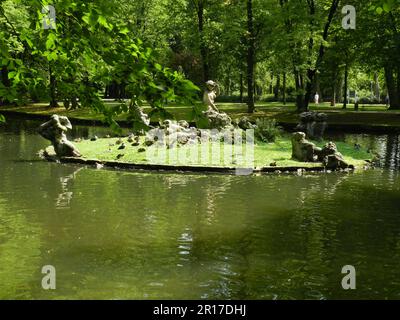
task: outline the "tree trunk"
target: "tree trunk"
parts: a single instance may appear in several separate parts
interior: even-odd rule
[[[240,75],[240,101],[242,104],[244,100],[243,99],[244,89],[244,85],[243,72],[241,72]]]
[[[283,83],[282,94],[283,104],[286,105],[286,86],[287,84],[286,73],[283,73]]]
[[[274,99],[277,101],[279,101],[279,97],[281,82],[280,74],[277,75],[276,85],[274,89]]]
[[[4,65],[1,69],[1,80],[2,84],[6,87],[10,87],[10,81],[8,77],[8,68],[5,66]],[[2,97],[0,99],[0,104],[8,104],[10,101]]]
[[[320,45],[317,60],[315,64],[315,68],[307,70],[307,85],[300,88],[305,89],[304,100],[300,102],[299,96],[297,100],[297,108],[299,112],[309,111],[308,110],[309,103],[311,99],[312,92],[315,88],[316,74],[322,62],[325,52],[325,46],[324,41],[328,40],[329,32],[332,22],[336,12],[339,5],[340,0],[332,0],[329,12],[328,19],[325,25],[322,38],[324,40]],[[312,17],[315,13],[315,5],[314,1],[308,1],[310,8],[310,13]],[[314,46],[314,39],[310,37],[309,46],[309,50],[311,54]]]
[[[375,97],[379,103],[381,99],[380,92],[380,86],[377,72],[375,72],[374,75],[374,90],[375,92],[374,93]]]
[[[348,64],[346,60],[345,69],[344,86],[344,96],[343,109],[345,109],[347,108],[348,100]]]
[[[56,89],[56,77],[51,66],[52,65],[49,65],[49,69],[50,87],[50,102],[49,107],[51,108],[55,108],[59,107],[58,102],[57,104]]]
[[[388,108],[392,110],[396,110],[400,109],[400,68],[398,68],[397,72],[395,72],[395,68],[390,66],[386,66],[385,69],[385,75],[387,86],[390,102],[390,108]]]
[[[331,105],[332,107],[336,107],[337,94],[337,90],[338,76],[337,68],[336,67],[334,72],[333,79],[332,94],[332,98]]]
[[[255,109],[254,92],[254,81],[255,59],[255,42],[253,12],[253,5],[252,0],[247,0],[247,25],[248,29],[247,58],[247,72],[248,94],[248,102],[247,100],[248,108],[248,113],[254,113]]]
[[[269,87],[269,94],[273,94],[274,90],[273,92],[274,89],[273,84],[274,78],[274,74],[271,74],[271,81]]]
[[[304,84],[303,77],[300,73],[300,72],[295,70],[294,73],[295,82],[296,92],[296,101],[297,111],[300,112],[307,111],[307,107],[304,105],[304,101],[305,101],[303,92],[304,88]]]
[[[200,42],[200,52],[202,60],[203,72],[203,78],[204,82],[211,80],[210,77],[208,58],[207,50],[204,33],[204,2],[203,0],[199,0],[198,3],[197,11],[198,21],[198,27]]]

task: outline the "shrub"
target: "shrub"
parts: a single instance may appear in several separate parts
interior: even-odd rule
[[[263,118],[261,119],[257,119],[256,123],[255,134],[256,139],[263,142],[275,142],[278,137],[281,136],[282,130],[282,128],[278,126],[275,119],[267,119]]]

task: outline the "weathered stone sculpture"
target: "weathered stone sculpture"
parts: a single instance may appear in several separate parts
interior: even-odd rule
[[[43,124],[39,127],[38,132],[42,137],[48,140],[52,143],[55,152],[58,157],[80,157],[81,155],[74,145],[69,141],[66,136],[66,132],[70,129],[72,129],[72,126],[68,118],[64,116],[53,115],[49,121]]]
[[[309,142],[306,138],[306,134],[302,132],[297,132],[293,134],[292,139],[292,158],[297,160],[301,162],[312,162],[316,161],[317,157],[318,152],[319,153],[320,149],[316,147],[313,143]]]
[[[327,126],[327,115],[323,113],[307,112],[303,112],[305,113],[300,114],[300,122],[295,129],[297,131],[304,132],[312,139],[321,140],[326,130]]]
[[[244,130],[255,129],[256,127],[256,125],[252,124],[248,118],[246,117],[242,117],[237,121],[237,125],[240,129]]]
[[[335,143],[331,142],[327,143],[322,149],[318,147],[313,143],[309,142],[306,138],[306,134],[302,132],[295,132],[292,137],[292,158],[301,162],[313,162],[317,161],[322,162],[324,166],[328,169],[334,170],[339,169],[346,169],[350,167],[348,163],[344,160],[343,155],[339,152]]]
[[[219,92],[218,84],[211,80],[206,82],[206,89],[204,93],[203,100],[204,104],[207,106],[207,110],[203,113],[208,120],[208,127],[214,129],[222,129],[228,127],[232,125],[232,119],[225,113],[219,111],[215,104],[215,100]]]
[[[318,161],[322,162],[326,168],[331,169],[345,169],[349,168],[349,164],[344,160],[343,155],[339,152],[338,151],[336,144],[332,142],[330,142],[325,145],[325,147],[319,152],[318,157]]]
[[[134,132],[137,133],[143,133],[146,128],[150,127],[150,119],[148,115],[143,111],[143,109],[138,106],[135,106],[131,104],[132,111],[130,119],[133,123]]]

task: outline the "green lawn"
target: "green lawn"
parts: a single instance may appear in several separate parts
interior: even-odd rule
[[[229,146],[219,142],[204,144],[199,147],[193,146],[185,146],[171,149],[161,148],[157,149],[155,146],[147,147],[143,146],[144,138],[142,138],[140,146],[134,147],[124,139],[123,140],[126,145],[125,150],[118,150],[119,146],[116,144],[117,138],[105,138],[94,141],[84,140],[75,143],[85,159],[105,161],[117,161],[139,164],[161,164],[187,166],[211,166],[234,167],[241,167],[243,163],[233,157],[225,159],[225,155],[235,154],[239,152],[233,149]],[[321,166],[321,163],[302,163],[291,159],[291,143],[289,135],[277,139],[276,143],[257,143],[254,148],[254,167],[261,167],[269,166],[275,161],[277,166],[282,167],[296,166],[309,167]],[[360,168],[366,164],[364,160],[370,160],[372,155],[364,149],[356,150],[353,146],[339,141],[337,144],[339,150],[348,162],[356,167]],[[165,153],[165,160],[160,163],[157,157],[157,150]],[[251,154],[244,148],[243,153],[243,158]],[[145,148],[146,152],[139,152],[139,148]],[[315,143],[320,146],[324,146],[325,142]]]
[[[348,110],[342,110],[339,104],[335,107],[331,107],[329,103],[324,103],[317,106],[311,103],[310,110],[326,112],[328,115],[328,123],[334,125],[353,125],[388,126],[400,127],[400,111],[388,111],[385,105],[376,105],[360,106],[359,111],[354,111],[353,105],[349,105]],[[217,103],[220,110],[226,112],[234,119],[246,116],[253,120],[264,117],[273,118],[282,123],[296,123],[299,121],[295,106],[292,102],[283,107],[282,103],[275,102],[269,103],[260,103],[256,104],[257,111],[251,115],[247,114],[247,105],[239,103]],[[88,120],[102,120],[103,116],[89,109],[81,109],[69,111],[62,107],[51,109],[47,107],[47,103],[39,103],[30,105],[17,107],[0,107],[0,111],[11,111],[26,114],[41,115],[48,116],[53,114],[66,115],[71,119]],[[171,106],[166,109],[178,120],[184,119],[190,121],[191,108],[183,106]],[[126,121],[126,115],[122,114],[116,119],[122,121]],[[107,105],[112,106],[116,104],[115,102],[107,102]],[[159,119],[155,117],[151,120],[156,123]],[[150,107],[145,107],[145,111],[149,111]]]

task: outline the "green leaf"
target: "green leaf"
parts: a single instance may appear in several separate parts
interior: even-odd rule
[[[5,118],[1,113],[0,115],[0,123],[4,122],[3,123],[5,122]]]
[[[391,11],[391,7],[389,3],[384,3],[383,6],[383,10],[388,13],[389,12]]]
[[[382,14],[383,10],[381,7],[377,7],[376,10],[376,11],[378,14]]]
[[[53,33],[50,33],[47,38],[46,43],[46,49],[48,50],[56,48],[56,43],[55,45],[56,37]]]
[[[121,34],[128,34],[130,32],[128,28],[126,27],[123,28],[123,29],[118,32]]]
[[[10,79],[10,80],[14,78],[16,76],[17,72],[15,71],[11,71],[13,72],[9,72],[8,75],[8,79]]]
[[[104,16],[100,15],[97,20],[99,24],[106,28],[106,29],[110,30],[112,29],[111,25],[107,22],[107,20]]]

